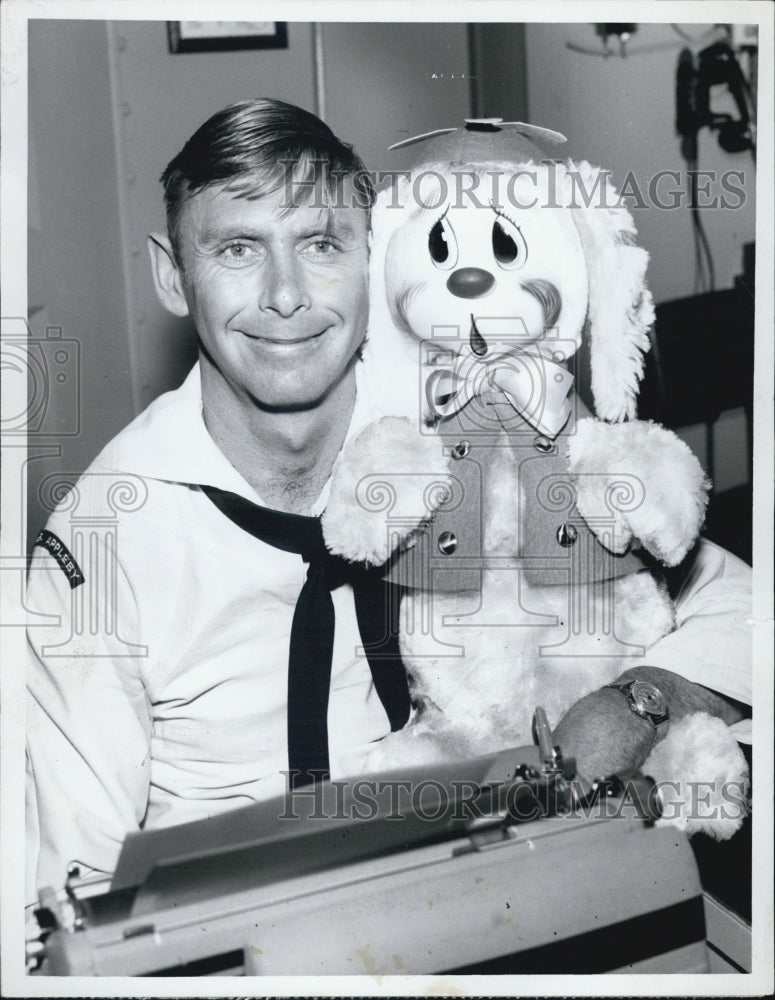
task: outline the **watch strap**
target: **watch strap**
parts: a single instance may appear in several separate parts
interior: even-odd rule
[[[651,711],[638,703],[633,691],[636,684],[644,684],[655,690],[664,701],[664,697],[658,687],[650,682],[636,679],[628,681],[610,684],[606,686],[619,691],[627,698],[631,712],[651,722],[655,730],[657,743],[666,735],[670,716],[666,704],[663,712]]]

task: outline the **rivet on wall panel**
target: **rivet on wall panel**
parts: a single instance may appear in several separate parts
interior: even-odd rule
[[[131,108],[128,102],[121,102],[120,107],[121,113],[123,117],[128,117],[131,113]]]
[[[117,39],[117,47],[118,51],[122,52],[126,50],[127,46],[127,39],[123,36],[119,36]]]

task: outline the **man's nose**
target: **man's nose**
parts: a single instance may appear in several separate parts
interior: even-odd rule
[[[261,291],[259,297],[260,309],[274,312],[283,317],[291,317],[297,310],[309,308],[310,302],[306,278],[301,263],[293,253],[273,255],[264,271]]]

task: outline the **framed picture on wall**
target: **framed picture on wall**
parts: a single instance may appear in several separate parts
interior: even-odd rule
[[[243,49],[287,48],[287,26],[285,22],[219,21],[167,21],[170,53],[184,53],[214,51],[231,51]]]

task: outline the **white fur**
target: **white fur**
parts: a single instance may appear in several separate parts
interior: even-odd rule
[[[439,497],[451,491],[451,479],[439,439],[433,434],[421,434],[408,418],[386,417],[368,427],[344,448],[335,467],[328,504],[322,518],[323,533],[329,550],[352,561],[379,565],[385,562],[393,550],[430,516]]]
[[[540,704],[553,724],[583,695],[611,681],[674,627],[674,610],[665,591],[648,572],[578,588],[530,585],[519,567],[517,514],[526,502],[511,449],[497,448],[483,495],[484,556],[494,561],[482,574],[481,588],[465,593],[411,591],[401,606],[401,644],[416,707],[407,726],[379,743],[363,766],[369,770],[472,755],[530,742],[533,711]],[[439,490],[451,482],[440,442],[421,425],[423,403],[420,341],[396,325],[401,320],[386,294],[385,263],[392,238],[412,214],[411,180],[401,178],[396,189],[381,193],[374,211],[368,363],[384,374],[388,409],[374,409],[413,417],[374,424],[347,447],[337,463],[323,526],[329,548],[353,560],[379,564],[433,513]],[[634,244],[635,224],[604,173],[584,162],[556,165],[557,195],[574,220],[564,238],[580,239],[586,261],[588,304],[583,293],[583,276],[571,275],[562,289],[569,357],[586,334],[589,338],[596,416],[610,422],[633,417],[654,306],[644,280],[649,255]],[[703,521],[708,486],[698,462],[678,437],[653,424],[639,422],[611,425],[593,419],[580,421],[570,444],[570,469],[575,478],[578,510],[607,547],[616,552],[638,543],[669,566],[678,563],[695,540]],[[649,757],[648,769],[659,781],[678,780],[682,795],[693,781],[746,781],[745,762],[724,723],[701,714],[671,724],[671,732]],[[721,838],[732,835],[740,820],[725,814],[705,821],[686,808],[673,820],[689,832],[699,828]],[[390,285],[425,280],[415,269],[427,265],[417,246],[415,254],[396,254]],[[587,207],[573,191],[574,175],[594,197]],[[619,482],[633,489],[630,502]],[[472,165],[485,172],[491,163]]]
[[[673,433],[651,422],[634,421],[617,425],[610,425],[588,418],[579,422],[569,444],[570,470],[575,478],[578,509],[609,550],[622,553],[632,542],[637,542],[668,566],[678,565],[692,546],[703,524],[709,484],[698,461],[686,444]],[[615,531],[611,537],[609,524],[597,527],[600,517],[615,520]]]
[[[719,840],[729,839],[741,826],[747,812],[748,784],[747,762],[728,726],[720,719],[703,712],[698,712],[671,723],[667,737],[654,748],[641,769],[657,782],[663,810],[662,824],[675,826],[689,834],[702,832]]]
[[[420,345],[416,338],[396,327],[391,316],[385,292],[384,262],[388,243],[395,227],[405,215],[400,209],[390,207],[399,197],[388,188],[380,192],[372,212],[372,228],[370,252],[371,263],[369,279],[370,286],[368,331],[363,351],[363,361],[370,371],[379,373],[379,382],[370,386],[373,395],[369,402],[371,411],[376,415],[406,416],[418,421],[421,417],[423,396],[421,392]],[[398,181],[398,187],[403,188],[407,182],[402,176]],[[401,204],[405,197],[401,194]]]
[[[589,293],[589,324],[591,335],[592,387],[597,415],[604,419],[618,421],[635,415],[638,383],[643,373],[643,356],[650,348],[648,332],[654,318],[653,300],[645,282],[648,255],[645,250],[634,245],[636,230],[630,213],[620,200],[605,171],[583,162],[568,162],[568,168],[576,172],[586,191],[592,194],[597,183],[601,195],[595,194],[587,208],[580,197],[576,201],[577,207],[572,209],[584,248],[588,267]]]
[[[529,585],[520,571],[507,569],[484,571],[481,590],[464,593],[417,592],[401,606],[401,646],[412,677],[413,694],[422,708],[433,706],[433,713],[420,711],[404,732],[408,740],[417,741],[414,730],[463,733],[465,747],[472,746],[480,753],[531,742],[532,715],[537,704],[544,708],[554,725],[579,698],[618,677],[632,656],[637,656],[672,629],[674,620],[670,600],[649,574],[636,574],[611,583],[586,587],[582,613],[599,622],[606,606],[611,619],[611,632],[590,634],[577,627],[578,595],[571,587]]]

